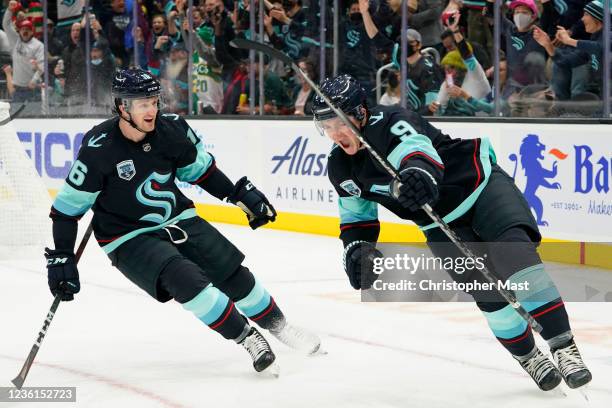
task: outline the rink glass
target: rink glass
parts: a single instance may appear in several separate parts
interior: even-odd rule
[[[594,94],[577,100],[561,101],[549,98],[550,92],[543,90],[529,95],[513,109],[502,92],[499,74],[501,42],[501,22],[506,10],[501,0],[496,0],[495,13],[491,30],[493,43],[488,55],[494,68],[492,79],[492,97],[489,102],[495,106],[491,115],[480,112],[475,116],[537,118],[598,118],[610,118],[610,78],[612,74],[610,36],[603,35],[604,53],[600,61],[603,79],[602,88],[599,92],[608,103],[602,103],[602,97],[593,99]],[[43,23],[44,27],[42,41],[45,47],[44,69],[31,102],[31,108],[23,112],[21,116],[52,115],[81,115],[96,114],[105,116],[109,114],[113,104],[111,100],[101,103],[91,94],[96,83],[92,74],[94,67],[90,58],[85,58],[85,86],[81,95],[69,102],[57,91],[59,84],[66,79],[54,72],[55,64],[48,56],[52,38],[67,27],[48,25],[48,3],[43,1]],[[342,72],[343,61],[340,44],[344,40],[342,28],[345,23],[346,11],[342,2],[328,0],[324,2],[310,2],[311,9],[323,8],[308,25],[308,54],[317,56],[319,82],[325,78]],[[281,112],[291,117],[293,109],[269,109],[264,113],[264,104],[275,102],[263,100],[268,89],[264,89],[263,64],[252,51],[249,58],[251,68],[256,64],[260,65],[260,80],[256,81],[253,71],[248,73],[251,84],[244,92],[248,97],[246,112],[251,115],[260,115]],[[163,89],[172,99],[169,108],[180,106],[189,114],[196,114],[198,104],[194,100],[194,92],[183,92],[169,91],[167,82]],[[245,29],[254,34],[252,39],[261,40],[262,36],[264,12],[255,7],[251,7]],[[406,84],[408,71],[404,59],[408,44],[406,35],[400,35],[397,60],[400,65],[392,68],[400,73],[400,84]],[[129,44],[126,48],[131,50],[129,65],[140,65],[143,60],[142,49],[135,45],[137,40],[135,35],[132,40],[135,44]],[[265,72],[273,71],[286,79],[289,90],[293,84],[290,79],[291,75],[276,61],[271,61]],[[396,12],[402,23],[402,33],[411,28],[407,22],[411,12],[406,5]],[[610,32],[610,0],[602,0],[604,7],[603,32]],[[83,30],[80,35],[85,37],[85,52],[88,57],[92,49],[93,39],[90,30]],[[379,80],[373,79],[368,90],[374,95],[376,87],[385,88],[384,74]],[[187,83],[194,83],[194,62],[188,57]],[[84,20],[87,26],[91,25],[98,14],[95,9],[90,7]],[[190,36],[185,45],[190,56],[197,48],[197,41]],[[9,100],[7,88],[0,79],[0,97]],[[186,27],[194,28],[192,13],[187,13]],[[402,86],[401,104],[406,107],[407,91]],[[132,18],[138,20],[143,18],[134,7]],[[379,66],[389,63],[388,59],[379,58]],[[188,0],[188,8],[198,4],[194,0]],[[376,9],[376,2],[371,2],[371,11]],[[249,3],[255,6],[255,0],[243,0]],[[5,60],[1,65],[10,65],[11,61]],[[376,102],[376,97],[371,97],[370,105]],[[462,18],[466,18],[468,11],[464,9]],[[423,48],[433,48],[424,44]],[[300,56],[291,57],[297,60]]]

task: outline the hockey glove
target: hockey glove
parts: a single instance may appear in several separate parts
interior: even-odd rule
[[[346,246],[344,253],[344,269],[348,276],[351,286],[355,289],[369,289],[379,276],[373,271],[374,267],[374,259],[384,256],[372,243],[364,241],[355,241]]]
[[[251,228],[255,229],[269,222],[274,222],[277,214],[274,208],[269,202],[263,193],[256,188],[245,176],[238,180],[231,195],[228,197],[228,201],[240,207],[246,214]]]
[[[52,250],[45,247],[45,258],[47,259],[48,279],[49,287],[53,296],[60,295],[62,301],[70,301],[74,299],[74,295],[80,291],[80,286],[79,275],[75,261],[74,254],[63,251]]]
[[[403,207],[408,209],[413,212],[419,210],[423,205],[427,204],[434,205],[437,201],[439,197],[439,193],[437,183],[435,179],[430,173],[423,169],[416,167],[409,167],[400,172],[401,183],[395,180],[391,183],[391,189],[393,197],[398,200]]]

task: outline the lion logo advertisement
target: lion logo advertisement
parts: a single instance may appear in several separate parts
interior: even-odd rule
[[[541,187],[559,190],[562,188],[559,182],[553,182],[557,175],[557,160],[554,161],[551,169],[546,169],[543,164],[546,147],[539,139],[538,135],[532,134],[528,134],[522,141],[519,151],[521,167],[523,169],[526,179],[525,188],[523,192],[524,196],[535,215],[538,226],[548,226],[548,222],[543,219],[544,211],[544,207],[542,201],[537,194],[537,190]],[[548,154],[559,160],[565,160],[568,155],[555,148],[548,150]],[[515,163],[513,176],[515,180],[519,161],[516,154],[511,154],[508,159]]]

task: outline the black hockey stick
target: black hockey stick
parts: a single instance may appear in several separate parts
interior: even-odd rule
[[[240,38],[236,38],[230,42],[233,47],[258,51],[266,54],[273,58],[276,58],[287,64],[305,80],[318,96],[322,98],[325,102],[341,120],[355,135],[358,139],[369,152],[389,174],[397,181],[401,181],[398,173],[364,138],[356,127],[341,110],[334,106],[332,102],[296,63],[294,60],[282,52],[265,44]],[[498,291],[502,296],[529,324],[538,333],[542,331],[542,327],[524,308],[520,303],[513,292],[499,287],[494,275],[484,264],[481,271],[486,280],[490,283],[496,285]],[[432,208],[429,204],[425,204],[421,208],[440,228],[465,256],[472,259],[476,259],[475,255],[447,224]]]
[[[21,389],[32,365],[39,349],[61,301],[61,295],[56,295],[42,327],[34,344],[18,376],[11,381],[17,389]],[[92,232],[92,224],[90,223],[80,243],[75,256],[75,261],[77,264],[82,255]]]
[[[25,103],[24,103],[14,112],[11,115],[9,112],[9,116],[6,118],[0,121],[0,126],[4,126],[5,125],[17,117],[22,112],[25,107]]]

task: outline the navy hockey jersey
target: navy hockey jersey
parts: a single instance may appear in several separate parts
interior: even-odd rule
[[[175,179],[195,184],[199,183],[215,170],[214,158],[204,148],[203,144],[183,118],[175,114],[158,115],[155,130],[138,143],[124,137],[119,129],[119,117],[110,119],[91,129],[85,136],[77,157],[65,182],[54,201],[51,212],[51,217],[65,217],[78,219],[92,207],[93,213],[93,229],[96,239],[105,252],[109,253],[128,240],[140,234],[160,229],[172,223],[196,216],[194,205],[178,188]]]
[[[433,208],[448,223],[464,215],[472,206],[488,182],[495,158],[489,139],[453,139],[443,133],[418,114],[396,106],[378,106],[370,110],[370,115],[362,133],[367,142],[396,169],[415,166],[425,169],[437,179],[440,195],[439,200]],[[423,230],[437,227],[422,210],[412,212],[402,206],[390,194],[391,177],[365,148],[354,155],[347,155],[341,148],[334,146],[329,156],[328,175],[339,196],[339,202],[341,237],[345,245],[355,240],[377,241],[379,231],[378,204],[383,206],[401,218],[414,221]]]

